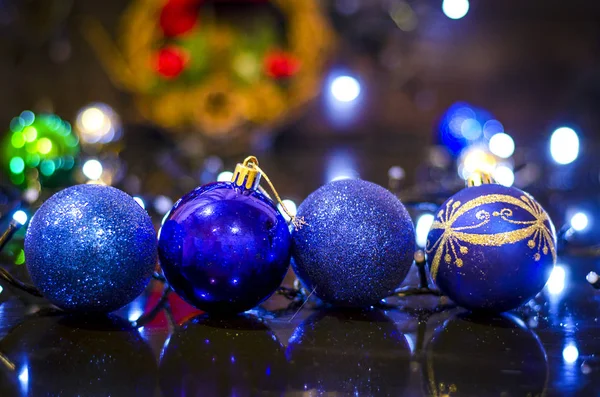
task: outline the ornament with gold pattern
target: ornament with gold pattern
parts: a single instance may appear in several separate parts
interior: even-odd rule
[[[447,200],[438,211],[428,236],[426,250],[432,278],[442,292],[459,305],[474,311],[503,312],[516,308],[534,297],[545,285],[556,261],[556,234],[554,226],[547,213],[533,197],[518,189],[495,184],[487,174],[476,174],[468,180],[468,186]]]

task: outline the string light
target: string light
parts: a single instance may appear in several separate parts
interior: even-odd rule
[[[28,215],[23,211],[22,210],[18,210],[13,214],[12,218],[21,225],[25,225],[26,224],[28,219]]]
[[[509,187],[513,185],[515,180],[515,176],[513,170],[509,167],[505,165],[499,165],[493,171],[492,175],[495,181],[500,184],[505,186],[509,186]]]
[[[576,231],[580,232],[583,231],[588,228],[589,222],[589,220],[588,215],[582,212],[577,212],[571,217],[570,222],[571,227]]]
[[[295,216],[297,212],[297,206],[295,202],[291,200],[287,199],[285,199],[281,202],[292,216]],[[277,204],[277,207],[280,212],[283,216],[285,220],[289,222],[291,219],[283,210],[283,208],[281,204]]]
[[[101,178],[103,171],[103,166],[98,160],[94,159],[90,159],[85,162],[82,168],[83,173],[88,179],[93,180],[98,180]]]
[[[417,246],[421,247],[425,247],[427,240],[427,236],[432,225],[434,221],[434,217],[433,214],[427,213],[420,216],[417,221],[415,230]]]
[[[217,177],[217,181],[224,182],[230,182],[233,176],[233,172],[228,171],[224,171],[220,173],[219,173]]]
[[[550,153],[555,162],[561,165],[565,165],[571,163],[577,159],[579,152],[579,138],[577,134],[573,129],[566,127],[562,127],[555,130],[552,134],[550,142]]]
[[[468,0],[444,0],[442,4],[442,9],[444,13],[447,17],[451,19],[456,20],[463,18],[469,12],[470,5]]]
[[[558,295],[562,293],[565,287],[566,283],[566,272],[564,266],[556,265],[553,269],[549,278],[547,282],[546,287],[547,291],[552,295]]]
[[[497,133],[490,138],[489,145],[489,149],[492,153],[501,158],[508,158],[512,156],[515,150],[515,144],[513,138],[509,135],[505,133]]]
[[[570,342],[564,348],[562,353],[563,359],[567,364],[572,364],[576,362],[579,356],[579,352],[578,349],[574,343]]]
[[[356,100],[359,96],[361,91],[361,86],[357,79],[353,77],[345,75],[337,77],[333,80],[331,84],[330,89],[332,95],[337,101],[342,102],[352,102]]]
[[[115,111],[108,105],[100,103],[94,103],[82,108],[77,115],[75,126],[82,142],[90,144],[104,143],[108,143],[119,138],[121,133],[121,123],[119,118]]]

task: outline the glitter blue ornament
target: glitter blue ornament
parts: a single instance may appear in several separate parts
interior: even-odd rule
[[[414,226],[407,211],[398,198],[384,188],[373,183],[361,180],[340,180],[329,183],[314,192],[299,206],[297,215],[305,219],[308,225],[293,231],[292,265],[295,272],[306,288],[324,301],[340,306],[361,307],[375,304],[392,293],[404,280],[412,263],[415,246]]]
[[[159,254],[161,266],[170,285],[186,301],[204,311],[214,314],[227,314],[238,313],[251,309],[269,297],[283,281],[289,265],[291,239],[286,221],[271,200],[257,189],[261,175],[255,158],[250,157],[242,164],[238,164],[232,182],[218,182],[202,186],[187,194],[176,203],[168,215],[161,229],[159,239]]]
[[[492,183],[481,183],[481,177],[478,183],[459,192],[446,201],[438,211],[428,237],[426,250],[432,278],[442,292],[459,305],[471,310],[499,313],[513,309],[528,301],[541,291],[548,279],[556,260],[556,236],[555,229],[547,213],[535,199],[521,190]],[[490,178],[482,178],[490,182]]]
[[[145,289],[153,272],[157,257],[157,244],[155,232],[150,217],[129,195],[113,187],[97,185],[78,185],[63,190],[50,197],[37,211],[31,221],[25,237],[25,254],[28,270],[35,286],[55,305],[65,310],[83,312],[111,312],[128,304]]]

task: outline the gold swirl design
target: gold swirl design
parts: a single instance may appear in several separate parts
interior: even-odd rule
[[[444,208],[439,211],[431,229],[442,229],[443,233],[433,244],[428,239],[426,249],[427,254],[435,253],[431,265],[431,276],[435,279],[442,259],[448,264],[452,263],[458,267],[462,267],[465,263],[461,257],[469,252],[468,248],[464,243],[483,246],[501,246],[527,240],[527,247],[536,251],[533,256],[535,261],[540,261],[542,253],[546,255],[550,252],[555,262],[556,256],[554,231],[547,226],[550,221],[548,216],[539,203],[524,194],[518,198],[509,195],[499,194],[492,194],[478,197],[463,204],[459,201],[449,200]],[[509,208],[504,208],[500,211],[495,211],[491,214],[485,210],[479,210],[474,217],[480,222],[469,226],[454,227],[454,223],[465,213],[480,206],[495,203],[509,204],[524,210],[532,216],[533,220],[521,221],[512,219],[513,211]],[[515,225],[523,226],[516,230],[494,234],[472,233],[473,230],[478,229],[490,222],[491,216]]]

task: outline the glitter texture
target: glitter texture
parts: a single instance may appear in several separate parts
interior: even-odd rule
[[[360,180],[341,180],[329,183],[311,194],[298,208],[298,216],[303,216],[309,225],[293,232],[292,265],[296,273],[305,286],[323,300],[336,305],[357,307],[371,305],[390,295],[404,280],[412,263],[415,246],[415,236],[414,227],[408,213],[401,202],[391,193],[378,185]]]
[[[427,252],[433,278],[443,292],[460,305],[473,310],[500,312],[515,308],[530,299],[543,288],[556,260],[556,236],[554,227],[545,210],[530,196],[518,189],[495,184],[487,184],[464,189],[446,201],[439,210],[428,237]]]
[[[33,282],[52,303],[65,310],[85,312],[110,312],[128,304],[142,292],[148,283],[156,262],[157,252],[156,236],[150,217],[129,195],[115,188],[98,185],[78,185],[61,191],[51,197],[41,206],[32,219],[25,238],[25,253],[28,269]]]

